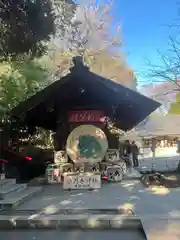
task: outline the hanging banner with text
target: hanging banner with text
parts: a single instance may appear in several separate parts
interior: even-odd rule
[[[68,121],[72,123],[104,123],[105,121],[105,116],[104,111],[98,110],[78,110],[80,111],[76,110],[78,111],[72,111],[68,113]]]

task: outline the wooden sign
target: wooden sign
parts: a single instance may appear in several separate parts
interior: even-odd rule
[[[98,110],[83,110],[81,111],[72,111],[68,113],[68,121],[72,123],[104,123],[105,119],[104,111]]]
[[[74,185],[76,185],[78,180],[78,173],[64,173],[63,189],[74,189]]]
[[[66,189],[97,189],[101,188],[101,174],[99,173],[95,173],[87,172],[85,173],[65,173],[64,175],[64,179],[63,188]]]

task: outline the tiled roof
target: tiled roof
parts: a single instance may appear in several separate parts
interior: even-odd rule
[[[157,135],[155,136],[162,135],[180,135],[180,115],[168,115],[164,116],[160,116],[150,117],[148,121],[141,127],[138,130],[139,135],[145,136],[148,135]]]

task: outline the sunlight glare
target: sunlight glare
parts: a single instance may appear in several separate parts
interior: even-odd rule
[[[51,205],[47,207],[43,210],[43,213],[48,214],[53,214],[57,212],[57,207],[55,205]]]
[[[153,194],[162,195],[166,195],[170,193],[168,192],[170,192],[168,188],[162,186],[160,187],[155,186],[151,187],[151,190]]]

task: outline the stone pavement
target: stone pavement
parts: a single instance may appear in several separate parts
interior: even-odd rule
[[[43,219],[48,223],[53,216],[53,219],[58,217],[58,211],[61,209],[100,209],[132,209],[137,216],[136,218],[141,219],[144,227],[148,236],[152,236],[152,231],[156,231],[156,235],[158,235],[160,230],[159,224],[162,222],[157,218],[170,219],[175,219],[177,224],[176,218],[180,220],[180,208],[179,199],[180,189],[153,188],[149,189],[145,189],[141,183],[137,180],[127,180],[120,183],[104,184],[100,190],[92,191],[77,191],[65,192],[59,185],[45,186],[44,192],[38,196],[18,207],[18,211],[25,211],[32,212],[32,218],[34,210],[41,215],[40,219],[44,225]],[[26,226],[27,222],[24,222],[23,215],[19,220],[18,224]],[[172,227],[171,222],[169,226],[163,225],[166,229]],[[108,216],[108,222],[110,217],[111,219],[116,216]],[[150,225],[149,222],[154,224],[156,219],[155,226]],[[2,220],[8,216],[1,216]],[[56,219],[58,223],[63,219]],[[66,218],[71,219],[67,215]],[[77,220],[78,216],[74,216]],[[11,222],[15,221],[11,218]],[[82,218],[82,215],[78,217]],[[162,232],[162,226],[161,228],[161,234]],[[1,226],[3,226],[1,221]],[[85,222],[84,218],[83,222]],[[122,223],[121,218],[120,221]]]
[[[164,235],[165,230],[172,236],[172,229],[175,229],[180,222],[180,209],[179,198],[180,190],[179,188],[173,189],[168,189],[161,187],[157,187],[146,189],[144,187],[138,180],[127,180],[120,183],[104,184],[100,190],[92,191],[78,191],[64,192],[58,185],[50,186],[52,187],[46,186],[44,191],[41,195],[22,205],[17,209],[22,210],[33,209],[39,211],[47,216],[49,216],[57,213],[59,209],[77,209],[81,208],[88,209],[113,209],[117,208],[124,209],[132,209],[138,219],[141,219],[144,228],[149,239],[154,239],[152,233],[160,238],[160,233]],[[167,222],[165,224],[161,225],[162,219]],[[170,222],[170,218],[173,223]],[[171,232],[169,232],[170,228]]]
[[[170,216],[168,217],[180,216],[180,207],[179,200],[180,188],[171,189],[167,189],[162,187],[156,187],[148,189],[145,189],[143,185],[137,180],[126,180],[119,183],[107,183],[103,185],[101,189],[92,191],[80,190],[79,191],[75,190],[70,192],[69,191],[65,191],[58,185],[49,186],[45,186],[44,191],[42,194],[25,203],[17,208],[19,210],[34,210],[43,212],[48,215],[56,213],[60,209],[76,209],[80,208],[87,209],[118,209],[116,208],[132,209],[136,215],[145,216]]]
[[[58,211],[58,209],[73,209],[77,208],[96,209],[118,208],[120,207],[127,208],[131,208],[136,214],[141,215],[168,215],[180,212],[179,195],[180,188],[172,189],[161,188],[145,189],[144,187],[139,181],[135,180],[125,180],[120,183],[107,183],[103,184],[102,188],[98,190],[90,191],[84,190],[80,190],[64,191],[61,186],[55,185],[45,186],[43,193],[29,201],[23,204],[16,209],[21,210],[29,210],[44,211],[47,215],[52,212],[53,213]],[[157,166],[159,163],[159,167],[166,166],[167,161],[172,167],[177,160],[177,158],[171,158],[169,159],[157,159]],[[140,164],[148,167],[152,164],[152,160],[145,160]]]
[[[75,209],[79,212],[79,209],[119,209],[132,210],[135,214],[137,219],[141,219],[144,227],[148,235],[148,239],[151,239],[153,230],[160,239],[160,233],[167,231],[167,229],[173,229],[177,233],[175,229],[180,222],[180,207],[179,200],[180,188],[173,189],[169,189],[161,187],[155,187],[147,189],[137,180],[125,180],[120,183],[107,183],[103,184],[102,189],[91,191],[84,190],[64,191],[59,185],[45,186],[43,191],[40,195],[35,197],[17,208],[19,212],[31,213],[33,218],[34,213],[39,214],[40,218],[46,219],[48,221],[53,217],[57,218],[59,214],[60,209],[69,210]],[[59,223],[62,219],[56,219],[59,225]],[[165,220],[167,224],[160,224]],[[23,219],[19,219],[19,222],[22,223]],[[1,215],[0,218],[7,217]],[[106,218],[108,214],[104,214]],[[121,218],[119,222],[123,222]],[[167,234],[171,234],[169,230]],[[67,216],[68,220],[69,216]]]
[[[128,200],[131,195],[126,188],[121,186],[120,183],[113,184],[105,183],[101,189],[92,191],[83,190],[79,190],[65,191],[59,185],[45,186],[44,191],[42,194],[18,207],[18,209],[24,210],[27,209],[43,210],[47,214],[50,212],[56,211],[59,209],[74,209],[76,208],[95,209],[118,208],[122,204],[129,201]]]

